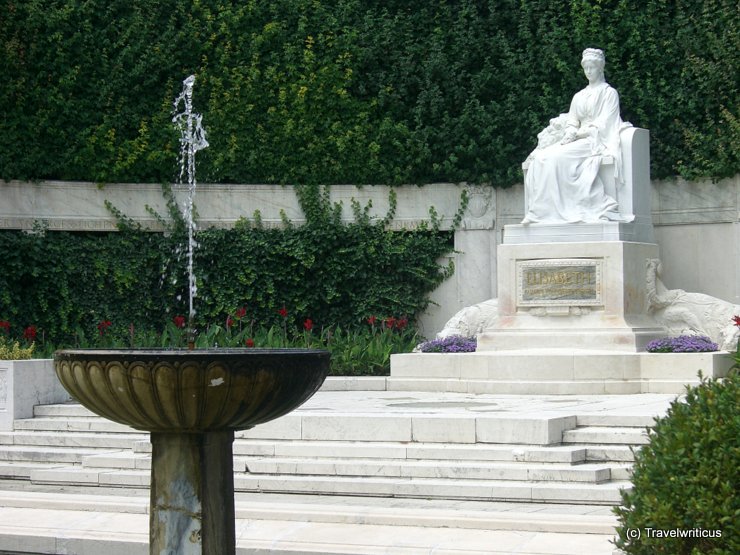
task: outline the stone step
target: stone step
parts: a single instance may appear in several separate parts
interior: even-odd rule
[[[234,480],[236,492],[254,492],[329,495],[370,496],[435,499],[456,499],[606,505],[620,504],[620,489],[632,487],[628,481],[613,481],[600,484],[556,482],[537,482],[494,480],[449,480],[433,478],[375,477],[315,476],[279,476],[250,473],[236,473]],[[31,471],[31,482],[36,484],[75,485],[95,485],[109,487],[149,488],[150,473],[145,470],[111,470],[91,469],[73,466]]]
[[[516,350],[477,351],[473,353],[433,354],[412,353],[392,356],[391,381],[397,378],[416,379],[456,379],[464,381],[484,380],[494,382],[562,382],[579,381],[588,382],[619,381],[640,379],[641,358],[638,353],[624,353],[604,351],[583,351],[571,349],[528,349]]]
[[[131,434],[137,432],[133,428],[104,419],[100,417],[81,417],[69,418],[47,417],[35,417],[35,418],[16,420],[14,424],[15,431],[31,431],[64,432],[123,433]]]
[[[13,432],[0,432],[0,445],[26,445],[68,447],[76,446],[94,448],[131,449],[139,442],[145,441],[141,438],[148,437],[146,433],[129,434],[125,433],[88,433],[80,432],[58,433],[49,433],[41,431],[17,431]]]
[[[35,469],[30,472],[30,481],[34,484],[46,484],[80,486],[94,486],[140,488],[149,488],[151,476],[149,470],[125,470],[109,469],[87,468],[77,465],[52,468]]]
[[[370,497],[314,496],[240,492],[235,495],[235,515],[237,519],[403,526],[416,526],[430,528],[505,530],[592,534],[613,534],[617,519],[608,507],[593,507],[569,504],[530,504],[499,502],[459,501],[451,505],[442,500],[374,498]],[[148,514],[149,496],[141,490],[135,489],[122,496],[119,489],[99,488],[99,493],[79,493],[73,489],[67,492],[0,490],[0,507],[57,509],[71,511],[118,512],[124,514]]]
[[[446,378],[411,378],[389,377],[388,382],[388,391],[417,391],[441,393],[446,392],[476,394],[509,395],[627,395],[642,393],[644,387],[641,380],[553,380],[549,381],[495,380],[487,379],[483,380]],[[674,391],[653,391],[657,393],[674,393]],[[666,388],[670,389],[672,384],[667,384]],[[683,392],[683,386],[679,389]]]
[[[250,440],[236,439],[233,447],[235,455],[256,456],[301,456],[318,458],[325,457],[405,459],[425,460],[492,461],[508,461],[552,463],[605,462],[611,461],[622,462],[634,462],[633,448],[639,450],[638,445],[602,444],[578,444],[541,446],[496,444],[498,445],[480,444],[463,445],[447,444],[419,444],[370,442]],[[133,442],[132,452],[137,453],[151,453],[151,444],[147,439]]]
[[[586,460],[590,462],[621,462],[630,463],[635,461],[634,453],[639,450],[639,446],[633,445],[622,445],[616,444],[598,445],[588,444],[586,447]]]
[[[562,464],[536,465],[525,463],[499,463],[440,461],[400,461],[376,459],[369,460],[365,459],[304,459],[246,458],[245,462],[249,473],[260,474],[321,476],[389,477],[428,478],[458,480],[546,481],[597,483],[602,483],[612,479],[609,466],[597,464],[566,465]]]
[[[576,423],[578,427],[594,426],[609,427],[628,427],[645,428],[654,426],[656,416],[651,414],[601,414],[597,413],[593,414],[586,413],[576,415]]]
[[[611,475],[611,479],[617,481],[627,481],[631,480],[633,467],[633,464],[628,462],[621,462],[619,463],[613,463],[609,464]]]
[[[96,454],[85,457],[82,461],[82,467],[86,469],[142,470],[151,470],[151,454],[134,453],[129,450],[122,451],[100,454]]]
[[[56,463],[60,462],[69,463],[81,463],[85,456],[96,454],[100,454],[108,450],[95,449],[78,447],[60,447],[38,446],[12,445],[5,445],[0,451],[0,460],[5,461],[44,462]]]
[[[68,467],[67,463],[36,463],[25,461],[0,461],[0,478],[19,480],[29,480],[32,472],[38,470],[48,470]]]
[[[432,478],[412,478],[366,477],[360,480],[354,477],[333,476],[329,477],[283,476],[251,474],[235,475],[235,488],[240,491],[288,492],[333,495],[360,495],[396,497],[492,500],[504,500],[520,502],[542,502],[588,504],[617,504],[621,502],[620,489],[632,487],[628,481],[613,481],[600,484],[490,480],[448,480]]]
[[[238,493],[235,500],[237,554],[258,553],[357,555],[443,553],[462,555],[572,555],[577,552],[592,555],[612,555],[613,547],[608,541],[613,537],[616,520],[608,507],[555,504],[524,505],[516,503],[461,501],[450,503],[434,500],[282,495]],[[143,555],[148,552],[148,497],[144,495],[120,495],[121,490],[109,491],[106,496],[28,491],[0,492],[0,549],[39,553],[79,553],[118,555]]]
[[[77,403],[60,403],[58,404],[36,405],[33,410],[34,417],[63,417],[67,418],[78,417],[97,417],[97,415]]]
[[[625,428],[589,426],[563,431],[563,443],[582,444],[609,444],[632,445],[642,445],[648,443],[648,435],[646,430],[637,428]]]
[[[601,483],[612,479],[610,466],[602,464],[583,464],[573,465],[558,463],[547,464],[440,461],[421,461],[370,459],[335,459],[235,457],[234,463],[235,471],[259,474],[319,476],[354,476],[360,479],[370,476],[477,480],[560,481],[570,482]],[[81,463],[85,469],[100,468],[147,470],[151,468],[151,458],[145,455],[123,451],[85,457]]]
[[[412,353],[392,355],[391,360],[391,376],[388,381],[389,390],[442,391],[479,393],[544,394],[583,394],[684,393],[686,384],[698,383],[697,373],[701,370],[707,377],[724,377],[734,362],[725,352],[702,353],[635,353],[561,348],[524,350],[484,350],[473,353],[437,354]],[[441,383],[446,384],[447,388],[438,389]]]
[[[455,444],[433,443],[377,442],[313,441],[256,440],[236,439],[233,446],[234,455],[255,456],[330,458],[353,458],[368,459],[372,458],[414,460],[496,461],[507,461],[551,463],[575,463],[587,461],[587,450],[586,446],[566,445],[537,446],[527,445],[493,444]],[[134,453],[152,453],[151,443],[147,440],[134,442],[132,449]]]

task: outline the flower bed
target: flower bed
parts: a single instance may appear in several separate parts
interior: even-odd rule
[[[654,353],[682,353],[713,352],[719,350],[719,346],[706,336],[690,335],[684,335],[676,337],[671,337],[654,340],[647,344],[646,351]]]
[[[475,352],[477,347],[477,342],[476,338],[472,338],[460,336],[450,336],[433,340],[422,343],[418,348],[422,353],[452,353]]]

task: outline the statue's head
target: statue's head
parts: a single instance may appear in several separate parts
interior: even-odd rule
[[[583,67],[585,63],[590,62],[596,64],[603,70],[605,65],[605,57],[604,52],[600,49],[591,48],[587,48],[583,51],[582,56],[581,64]]]

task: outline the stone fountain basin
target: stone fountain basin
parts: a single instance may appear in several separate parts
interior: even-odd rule
[[[300,349],[108,350],[58,350],[54,355],[55,372],[65,389],[86,408],[101,416],[136,429],[153,432],[200,433],[221,430],[244,430],[279,417],[299,407],[320,388],[329,371],[329,353],[325,351]]]

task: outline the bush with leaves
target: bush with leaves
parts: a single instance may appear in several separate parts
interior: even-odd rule
[[[688,387],[685,398],[674,401],[665,416],[657,419],[655,426],[649,433],[649,442],[637,453],[632,477],[633,489],[622,493],[622,506],[615,508],[619,521],[616,545],[629,555],[734,555],[740,552],[740,436],[740,373],[734,371],[725,379],[702,379],[700,386]],[[676,537],[666,536],[673,530],[684,532]],[[648,530],[664,532],[655,535]]]
[[[0,360],[26,360],[34,357],[35,344],[32,343],[28,346],[21,346],[20,342],[16,341],[11,341],[0,335]]]
[[[586,84],[579,70],[580,52],[586,47],[603,47],[607,57],[607,79],[619,91],[624,119],[651,130],[652,177],[728,177],[740,172],[739,59],[740,22],[736,0],[643,0],[638,4],[632,0],[550,2],[511,0],[484,2],[473,0],[273,0],[269,2],[236,2],[229,0],[57,0],[53,2],[0,0],[0,178],[160,182],[174,179],[177,137],[170,124],[171,103],[186,75],[198,75],[197,110],[203,114],[211,147],[200,155],[200,180],[239,183],[386,183],[464,181],[509,186],[521,180],[520,164],[536,143],[536,134],[552,117],[566,110],[572,95]]]
[[[452,250],[451,233],[439,231],[439,221],[434,218],[414,230],[394,231],[387,228],[395,209],[395,195],[390,196],[391,209],[384,220],[371,221],[363,207],[355,206],[356,222],[343,223],[339,206],[331,202],[326,188],[306,186],[298,190],[307,223],[298,227],[287,220],[283,229],[266,229],[257,217],[229,229],[207,229],[198,232],[195,265],[198,293],[195,303],[195,326],[200,329],[223,323],[239,308],[244,306],[249,320],[262,327],[283,326],[294,329],[310,318],[318,328],[338,327],[350,331],[365,325],[367,317],[390,315],[411,321],[430,304],[429,294],[454,271],[452,264],[442,265],[437,261]],[[0,318],[7,322],[12,336],[18,337],[27,326],[35,326],[39,337],[54,345],[82,346],[102,339],[130,345],[160,331],[174,316],[188,313],[186,264],[183,259],[184,229],[174,206],[168,235],[142,230],[119,214],[120,231],[109,233],[72,233],[38,230],[34,234],[0,230],[0,257],[4,262],[4,272],[0,273]]]

